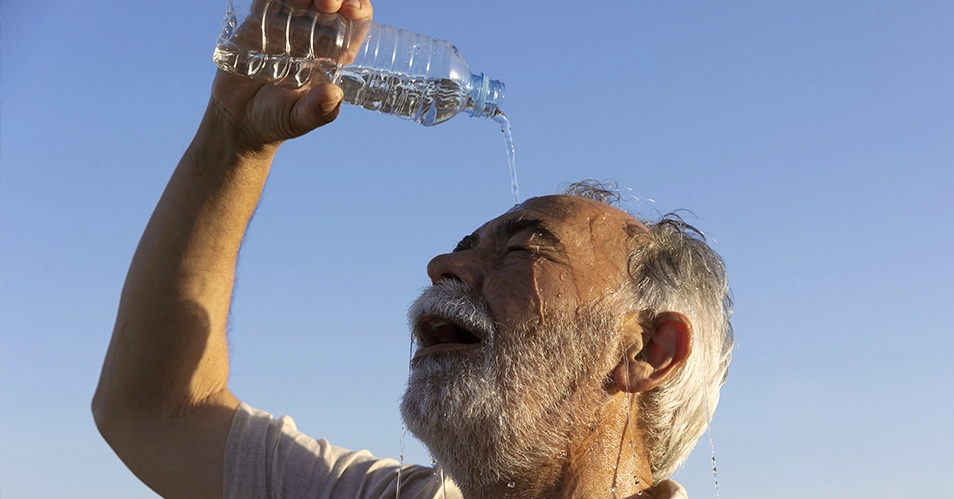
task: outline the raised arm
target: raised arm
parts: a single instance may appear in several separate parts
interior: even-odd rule
[[[256,82],[220,71],[214,80],[211,100],[195,137],[177,167],[149,221],[132,260],[120,300],[118,315],[92,406],[98,429],[125,464],[145,483],[164,497],[221,497],[223,456],[232,417],[239,402],[226,385],[229,371],[226,330],[237,255],[249,221],[257,205],[276,149],[284,140],[299,136],[335,119],[341,99],[341,90],[327,83],[302,93]],[[319,9],[362,19],[371,16],[370,0],[342,6],[342,0],[314,0]]]

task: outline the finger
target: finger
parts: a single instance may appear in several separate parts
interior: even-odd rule
[[[320,11],[331,13],[339,12],[346,17],[355,20],[371,19],[373,10],[370,0],[314,0],[315,5]]]
[[[349,18],[355,20],[369,20],[372,18],[373,8],[370,0],[344,0],[339,10],[340,13]]]
[[[367,35],[370,23],[361,21],[371,21],[373,10],[370,0],[349,0],[355,3],[357,7],[353,5],[342,5],[342,14],[354,20],[354,26],[347,48],[339,59],[339,62],[346,65],[353,62],[361,47]]]
[[[337,12],[340,8],[342,0],[314,0],[314,4],[320,11],[329,13],[333,13]]]
[[[309,90],[306,95],[297,102],[292,111],[291,120],[294,133],[302,135],[314,129],[331,122],[337,117],[343,95],[342,91],[337,86],[329,84],[322,84]]]
[[[353,21],[354,28],[350,31],[350,37],[345,41],[344,50],[337,55],[336,60],[339,64],[347,65],[352,63],[367,34],[368,24],[373,14],[371,0],[314,0],[314,5],[320,10],[327,13],[338,14]]]

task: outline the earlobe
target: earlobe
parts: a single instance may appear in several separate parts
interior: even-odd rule
[[[682,314],[675,312],[666,312],[659,315],[649,328],[643,328],[643,341],[633,343],[625,352],[625,356],[614,370],[613,377],[617,389],[629,393],[650,391],[670,378],[687,361],[692,349],[692,329],[690,321]]]

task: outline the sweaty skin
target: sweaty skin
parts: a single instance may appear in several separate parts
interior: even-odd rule
[[[540,288],[538,281],[539,264],[539,260],[535,260],[532,271],[534,292],[534,297],[537,303],[537,314],[540,326],[545,326],[546,324],[544,305],[543,299],[541,295]],[[558,298],[563,294],[558,293]]]
[[[602,203],[579,197],[556,195],[529,199],[481,227],[464,241],[477,240],[464,250],[435,257],[427,267],[433,282],[445,274],[461,274],[455,277],[481,292],[488,299],[497,321],[507,323],[507,317],[525,317],[528,312],[539,317],[549,310],[578,310],[608,291],[617,289],[628,274],[628,255],[632,249],[632,230],[648,232],[647,228],[626,213]],[[535,235],[533,226],[514,233],[497,234],[499,228],[515,222],[536,221],[560,243],[554,246],[547,236]],[[537,254],[516,255],[514,249],[535,247]],[[508,240],[501,240],[505,234]]]
[[[618,291],[628,279],[629,256],[640,238],[633,237],[649,230],[629,215],[605,204],[578,197],[555,195],[530,199],[481,227],[462,241],[454,252],[435,257],[428,265],[428,273],[434,283],[446,278],[460,281],[481,294],[502,336],[525,330],[529,322],[552,324],[558,314],[585,310],[609,293]],[[624,321],[626,342],[624,352],[610,352],[611,359],[598,378],[580,380],[577,393],[585,405],[594,399],[584,393],[605,392],[608,398],[599,408],[586,405],[599,423],[571,434],[568,461],[556,463],[541,462],[536,476],[516,477],[516,487],[483,488],[477,495],[492,497],[603,497],[615,483],[619,498],[650,490],[652,479],[643,436],[630,419],[630,408],[635,402],[635,392],[648,390],[665,380],[682,361],[667,362],[623,361],[636,356],[644,345],[651,346],[654,324],[644,325],[635,317]],[[622,480],[615,474],[620,462],[630,463],[635,475]],[[550,474],[542,471],[557,469],[558,486]],[[546,328],[536,328],[537,334],[546,334]]]

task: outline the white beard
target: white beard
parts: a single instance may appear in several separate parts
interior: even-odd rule
[[[478,491],[525,476],[557,482],[567,455],[571,430],[594,424],[594,412],[603,396],[601,387],[608,372],[606,353],[616,351],[616,318],[611,314],[591,313],[587,318],[546,317],[546,326],[538,325],[536,317],[519,329],[500,334],[487,311],[487,305],[468,287],[458,282],[444,280],[424,292],[411,308],[409,318],[413,328],[418,317],[429,315],[451,319],[483,335],[483,342],[468,349],[437,353],[413,360],[407,389],[401,404],[401,412],[409,430],[427,446],[433,456],[464,491]]]

